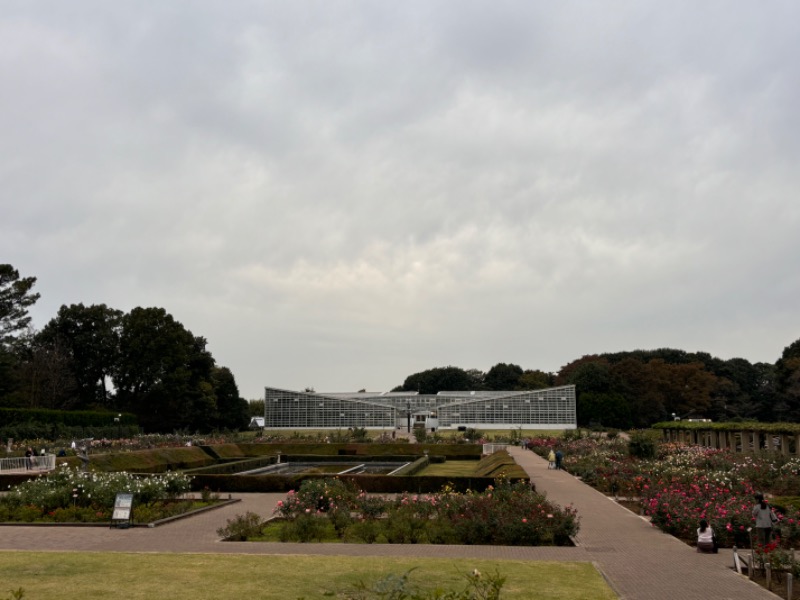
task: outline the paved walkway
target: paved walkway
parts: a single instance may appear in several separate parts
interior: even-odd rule
[[[660,531],[644,520],[564,471],[548,470],[546,461],[533,453],[514,447],[508,449],[515,459],[530,475],[538,491],[546,493],[549,499],[561,505],[572,504],[577,510],[580,520],[580,531],[576,541],[589,559],[597,564],[613,588],[623,599],[648,600],[723,600],[730,599],[775,600],[776,596],[731,569],[733,561],[731,550],[724,549],[718,554],[698,554],[695,549]]]
[[[0,550],[158,552],[196,553],[285,554],[462,558],[574,561],[595,563],[623,600],[776,600],[775,596],[731,570],[732,558],[729,549],[717,555],[704,555],[652,527],[645,521],[563,471],[549,471],[545,461],[531,452],[509,448],[516,461],[529,473],[537,488],[558,504],[575,506],[582,521],[577,548],[552,548],[468,546],[245,543],[220,542],[216,530],[236,515],[251,511],[267,517],[284,494],[241,494],[241,502],[153,529],[137,528],[122,530],[99,527],[60,527],[26,526],[0,527]]]

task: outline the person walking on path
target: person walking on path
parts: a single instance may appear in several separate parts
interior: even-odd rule
[[[760,545],[764,546],[770,543],[772,536],[772,531],[773,525],[779,520],[771,506],[769,506],[763,495],[759,493],[756,497],[757,502],[752,510],[752,515],[755,520],[755,525],[757,532],[757,541]]]
[[[558,470],[562,469],[563,454],[561,450],[559,448],[555,453],[555,468]]]
[[[715,553],[714,535],[713,530],[709,525],[706,519],[701,519],[699,523],[700,526],[697,530],[697,553]]]
[[[551,448],[548,455],[548,469],[554,469],[555,467],[556,456],[554,450]]]

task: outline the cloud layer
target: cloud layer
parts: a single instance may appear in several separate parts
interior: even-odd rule
[[[787,2],[732,6],[726,3],[553,3],[503,2],[212,3],[52,2],[8,2],[0,19],[0,204],[0,259],[39,279],[35,323],[42,327],[63,303],[104,303],[126,311],[136,306],[162,306],[196,334],[205,336],[218,362],[231,368],[245,397],[259,397],[264,385],[332,391],[389,389],[417,370],[450,364],[485,369],[500,361],[551,371],[584,354],[666,346],[772,363],[799,334],[800,204],[791,197],[800,180],[800,79],[797,68],[799,7]]]

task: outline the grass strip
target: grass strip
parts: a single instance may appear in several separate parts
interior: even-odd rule
[[[501,597],[507,600],[536,598],[540,600],[573,599],[612,600],[617,597],[591,563],[541,562],[504,560],[440,559],[370,557],[197,554],[36,552],[0,551],[0,595],[11,589],[24,588],[26,600],[57,598],[61,600],[121,599],[130,600],[149,600],[153,598],[168,598],[172,600],[217,600],[221,598],[304,599],[332,597],[359,581],[373,582],[389,574],[400,575],[412,569],[411,581],[423,588],[464,589],[464,575],[475,569],[485,573],[497,571],[507,579]]]

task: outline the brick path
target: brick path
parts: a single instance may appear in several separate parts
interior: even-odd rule
[[[538,491],[546,493],[549,499],[561,505],[572,504],[577,510],[580,520],[580,530],[577,540],[579,545],[586,553],[588,559],[596,563],[621,598],[641,600],[671,600],[754,599],[775,600],[776,596],[731,569],[733,561],[731,550],[722,549],[719,554],[698,554],[695,549],[660,531],[639,517],[564,471],[548,470],[546,461],[533,453],[516,447],[508,449],[517,462],[528,472]]]
[[[466,546],[246,543],[220,542],[215,531],[236,515],[251,511],[267,517],[284,494],[240,494],[241,502],[153,529],[137,528],[122,530],[99,527],[65,527],[19,526],[0,527],[0,550],[158,552],[199,553],[282,554],[426,557],[574,561],[595,563],[620,597],[626,600],[760,600],[776,600],[775,596],[731,570],[732,558],[729,549],[717,555],[704,555],[652,527],[648,523],[563,471],[549,471],[544,460],[531,452],[511,447],[510,452],[531,477],[539,491],[558,504],[575,506],[581,519],[578,547],[564,548]]]

